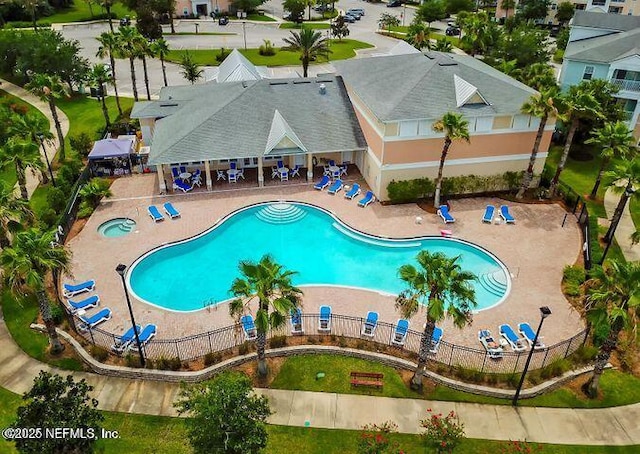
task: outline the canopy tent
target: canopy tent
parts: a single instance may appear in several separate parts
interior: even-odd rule
[[[130,136],[121,136],[116,139],[104,139],[95,142],[93,148],[88,157],[92,174],[98,176],[126,175],[131,173],[132,163],[131,156],[135,153],[137,145],[137,137],[134,135]]]

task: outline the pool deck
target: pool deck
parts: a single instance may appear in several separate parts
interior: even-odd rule
[[[441,229],[451,230],[454,237],[465,239],[488,249],[506,265],[512,275],[512,289],[505,302],[493,308],[476,313],[472,327],[456,330],[449,321],[444,323],[445,341],[479,348],[477,330],[489,328],[498,336],[498,325],[506,322],[515,327],[519,322],[527,321],[533,325],[539,320],[539,306],[548,305],[554,314],[546,320],[543,333],[547,345],[571,337],[584,327],[580,317],[567,303],[560,290],[560,283],[564,266],[575,262],[581,252],[581,235],[574,217],[570,215],[562,228],[565,211],[559,205],[509,203],[511,213],[516,219],[515,225],[481,223],[481,217],[487,204],[501,205],[501,199],[481,198],[454,200],[451,205],[456,222],[445,226],[439,217],[425,212],[415,204],[383,206],[377,202],[363,209],[358,207],[356,201],[346,200],[340,192],[336,197],[314,190],[307,184],[180,195],[158,196],[155,175],[140,175],[116,180],[112,186],[113,197],[103,202],[89,219],[81,232],[66,243],[73,253],[71,266],[74,280],[97,279],[96,292],[100,295],[102,307],[111,307],[113,318],[100,326],[104,329],[117,334],[123,332],[128,320],[128,313],[119,275],[114,270],[118,263],[130,264],[142,254],[159,245],[193,236],[211,227],[222,217],[239,208],[258,202],[284,200],[308,202],[332,211],[348,225],[371,234],[392,237],[407,237],[440,234]],[[400,317],[394,308],[394,298],[369,291],[330,287],[304,287],[303,312],[317,313],[320,305],[331,304],[334,313],[364,317],[369,310],[379,311],[381,321],[394,322]],[[175,338],[206,331],[231,324],[232,320],[224,303],[210,309],[188,313],[171,312],[134,300],[132,304],[139,324],[154,323],[158,325],[158,338]],[[119,238],[105,238],[96,231],[99,224],[116,217],[130,217],[137,221],[136,232]],[[154,223],[147,214],[147,207],[154,203],[161,211],[164,201],[171,201],[181,213],[181,218]],[[424,314],[418,314],[411,321],[412,329],[420,329],[425,319]],[[416,217],[422,217],[422,224],[416,224]],[[251,241],[251,232],[247,232],[247,241]]]

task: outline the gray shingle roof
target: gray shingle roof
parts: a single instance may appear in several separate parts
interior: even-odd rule
[[[282,79],[206,84],[184,87],[172,87],[160,96],[191,97],[173,114],[157,121],[148,162],[153,165],[206,160],[254,157],[264,155],[276,109],[308,150],[313,153],[336,151],[362,150],[366,148],[366,143],[341,78],[334,76],[305,79]],[[326,87],[326,94],[320,94],[319,87],[322,82]]]
[[[600,13],[576,10],[571,23],[572,26],[577,26],[610,30],[626,31],[640,27],[640,16],[633,16],[609,13]]]
[[[578,41],[570,42],[567,46],[564,58],[571,60],[577,60],[586,62],[603,63],[609,63],[619,58],[628,56],[634,54],[640,54],[640,27],[636,29],[624,32]]]
[[[456,112],[475,116],[519,113],[522,104],[536,91],[478,60],[469,56],[433,52],[425,53],[363,59],[335,62],[334,66],[343,77],[346,83],[381,121],[390,121],[440,117],[447,112]],[[457,107],[454,74],[458,76],[477,88],[479,93],[490,105],[476,104]]]

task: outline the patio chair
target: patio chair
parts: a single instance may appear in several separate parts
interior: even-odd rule
[[[363,198],[358,202],[358,206],[363,207],[363,208],[367,206],[375,200],[375,197],[372,191],[367,191],[367,192],[364,198]]]
[[[448,223],[453,223],[455,222],[455,218],[449,213],[449,209],[447,205],[441,205],[437,211],[437,214],[442,218],[446,225]]]
[[[155,336],[157,332],[157,326],[154,324],[147,324],[142,330],[142,331],[138,336],[140,343],[141,348],[144,348]],[[131,342],[129,344],[128,350],[137,350],[137,346],[134,337],[134,340]]]
[[[329,166],[323,166],[323,175],[330,176],[331,176],[331,169],[330,171]]]
[[[374,337],[379,315],[378,313],[373,311],[369,311],[362,329],[361,333],[363,336]]]
[[[340,176],[345,176],[347,175],[347,171],[348,169],[347,165],[342,165],[344,166],[339,166],[340,170]]]
[[[280,169],[284,168],[284,165],[282,160],[278,160],[277,163],[277,168]]]
[[[296,176],[300,177],[299,170],[300,172],[301,166],[297,164],[296,164],[293,169],[290,170],[290,175],[292,178]]]
[[[319,314],[319,322],[318,331],[325,332],[329,332],[331,329],[331,306],[324,305],[319,308],[320,313]]]
[[[358,183],[354,183],[350,190],[344,194],[344,198],[351,200],[355,197],[359,195],[361,191],[360,185]]]
[[[76,285],[68,284],[63,284],[63,290],[64,296],[68,298],[84,292],[93,291],[95,287],[95,280],[89,280]]]
[[[163,216],[155,205],[150,205],[152,206],[148,206],[148,213],[151,218],[156,222],[162,221],[164,220],[164,216]]]
[[[343,184],[342,180],[338,179],[336,179],[333,184],[332,184],[328,190],[328,194],[334,195],[338,192],[343,188]]]
[[[201,187],[202,183],[201,177],[200,175],[196,175],[192,177],[191,182],[192,186],[198,185],[196,186]]]
[[[257,336],[257,332],[253,318],[251,315],[244,315],[239,322],[241,322],[245,337],[245,340],[252,341],[250,340],[255,340]]]
[[[525,340],[519,336],[513,331],[512,327],[508,324],[502,324],[499,328],[500,333],[502,337],[506,340],[514,351],[518,352],[526,350]]]
[[[88,329],[96,326],[101,323],[110,319],[112,315],[110,308],[105,308],[100,311],[92,316],[81,316],[79,317],[85,326],[80,328]]]
[[[178,179],[180,174],[180,172],[178,168],[177,167],[173,167],[171,168],[172,172],[172,175],[174,179]]]
[[[77,302],[70,299],[67,300],[71,313],[75,313],[76,311],[87,310],[96,307],[99,303],[100,299],[98,295],[93,295],[89,297]]]
[[[314,185],[314,189],[319,190],[321,190],[320,191],[324,189],[330,184],[330,180],[328,176],[324,175],[321,180],[321,181]]]
[[[409,326],[409,321],[405,319],[398,319],[392,340],[392,344],[396,346],[400,347],[404,346]]]
[[[280,172],[280,180],[283,181],[288,181],[288,176],[289,176],[288,172]]]
[[[484,213],[482,217],[482,222],[492,223],[493,221],[494,214],[495,208],[493,205],[487,205],[485,209]]]
[[[217,176],[217,181],[221,180],[221,179],[226,181],[226,175],[224,171],[222,170],[216,170]]]
[[[141,328],[140,324],[135,326],[135,331],[133,326],[128,329],[122,336],[115,339],[114,343],[111,348],[112,351],[116,353],[122,353],[129,345],[135,338],[135,333],[137,331],[139,337],[141,333]]]
[[[509,211],[509,207],[506,205],[501,205],[500,210],[500,215],[505,222],[506,223],[510,223],[514,224],[515,222],[515,218],[511,215]]]
[[[524,322],[518,325],[519,330],[520,334],[522,334],[524,338],[528,343],[530,348],[534,348],[536,350],[542,349],[546,348],[545,344],[541,340],[543,336],[539,336],[534,346],[534,342],[535,336],[535,332],[528,323]]]
[[[230,162],[230,169],[234,170],[238,169],[237,168],[236,162],[232,162],[234,161]]]
[[[232,173],[228,174],[228,183],[237,183],[237,178],[238,176],[237,171],[236,173]]]
[[[490,330],[480,330],[478,333],[479,340],[485,349],[490,358],[494,359],[498,359],[503,357],[503,348],[493,337]]]
[[[304,333],[304,329],[302,321],[302,314],[300,308],[297,308],[291,311],[290,319],[291,323],[291,334],[299,334]]]
[[[273,166],[271,167],[272,173],[271,178],[274,179],[279,176],[279,171],[277,167]]]
[[[330,160],[329,163],[329,167],[332,167],[336,165],[335,162],[335,160]]]
[[[193,188],[193,184],[190,186],[189,184],[185,183],[180,180],[175,180],[173,186],[174,191],[179,190],[180,190],[184,193],[186,193],[192,190]]]
[[[339,170],[335,170],[337,171],[333,171],[331,176],[333,180],[334,179],[339,179],[341,175],[341,171]]]
[[[438,327],[435,327],[432,334],[432,338],[431,345],[429,351],[432,354],[436,354],[441,340],[443,335],[443,329]]]
[[[237,170],[236,175],[236,179],[239,178],[245,179],[244,173],[244,169],[242,168],[238,169]]]
[[[179,211],[173,206],[171,202],[167,202],[163,204],[163,206],[165,211],[170,217],[172,219],[176,218],[181,216]]]

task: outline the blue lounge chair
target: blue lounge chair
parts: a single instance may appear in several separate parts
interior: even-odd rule
[[[134,341],[135,337],[135,333],[132,325],[121,337],[115,339],[115,341],[111,348],[115,353],[121,353],[128,347],[130,342]],[[136,331],[140,337],[141,331],[141,326],[136,324]]]
[[[303,324],[302,319],[302,314],[300,308],[297,308],[293,310],[292,309],[290,318],[291,320],[291,327],[292,325],[291,332],[293,334],[299,334],[304,332]]]
[[[392,341],[392,344],[401,347],[404,345],[406,338],[409,326],[409,321],[405,319],[399,319],[397,322]]]
[[[89,280],[76,285],[66,284],[63,285],[64,289],[63,292],[65,297],[69,298],[84,292],[93,291],[95,287],[95,280]]]
[[[445,223],[453,223],[455,222],[455,218],[450,214],[447,205],[441,205],[437,211],[438,215],[442,218]]]
[[[175,180],[173,184],[173,189],[176,190],[180,189],[184,193],[191,191],[193,189],[193,185],[190,185],[180,180]]]
[[[499,359],[503,357],[503,348],[493,337],[490,330],[480,330],[478,333],[479,340],[485,349],[490,358],[495,359]]]
[[[517,335],[509,324],[502,324],[499,328],[500,333],[502,337],[506,340],[514,351],[518,352],[526,350],[526,347],[524,339]]]
[[[324,305],[320,307],[319,322],[318,331],[329,332],[331,329],[331,313],[332,311],[330,306]]]
[[[435,354],[436,354],[441,340],[443,335],[443,329],[439,327],[435,327],[433,332],[432,335],[432,339],[431,346],[429,350],[430,353]]]
[[[95,307],[99,304],[100,299],[98,295],[93,295],[81,301],[77,302],[70,299],[67,301],[69,305],[70,309],[72,313],[82,310],[87,310]]]
[[[245,340],[255,340],[257,336],[257,332],[253,318],[251,315],[246,315],[242,317],[240,321],[245,335]]]
[[[153,324],[147,324],[141,331],[138,336],[140,343],[141,348],[143,348],[150,342],[152,338],[154,338],[157,332],[157,326]],[[137,350],[137,346],[135,340],[135,335],[133,339],[129,344],[128,350]]]
[[[364,325],[362,329],[362,335],[370,337],[374,337],[379,315],[378,313],[373,311],[368,311],[366,319]]]
[[[148,213],[151,218],[156,222],[162,221],[164,220],[164,216],[163,216],[155,205],[152,205],[148,207]]]
[[[322,177],[321,181],[314,185],[314,188],[318,190],[322,190],[327,187],[330,183],[330,178],[326,175]]]
[[[375,199],[374,195],[372,191],[367,191],[367,192],[364,198],[363,198],[358,202],[358,206],[363,207],[363,208],[367,206],[375,200]]]
[[[519,331],[523,336],[528,343],[530,348],[533,348],[537,350],[546,348],[545,344],[541,340],[543,336],[539,336],[535,344],[534,343],[535,336],[535,332],[528,323],[524,322],[518,325]]]
[[[344,194],[344,198],[351,200],[355,197],[359,195],[361,191],[360,185],[356,183],[354,183],[350,190]]]
[[[177,167],[173,167],[171,168],[172,172],[172,175],[174,179],[178,179],[180,174],[180,172],[178,168]]]
[[[501,205],[500,210],[500,215],[506,223],[515,223],[515,219],[509,212],[509,207],[506,205]]]
[[[180,217],[180,213],[170,202],[166,202],[163,206],[165,211],[170,217],[172,219],[179,217]]]
[[[334,195],[342,189],[343,185],[343,184],[342,180],[338,179],[333,183],[328,190],[328,194],[330,194]]]
[[[87,326],[92,328],[96,326],[101,323],[110,319],[112,315],[110,308],[105,308],[100,311],[92,316],[80,316],[80,318]]]
[[[487,205],[484,213],[482,218],[482,222],[485,222],[492,223],[493,221],[494,214],[495,208],[493,205]]]

